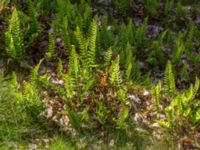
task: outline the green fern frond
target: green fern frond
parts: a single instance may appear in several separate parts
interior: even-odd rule
[[[76,52],[75,47],[73,44],[72,47],[71,53],[69,59],[69,74],[73,76],[75,77],[73,78],[77,78],[79,69],[79,63],[78,54]]]
[[[49,33],[49,39],[48,52],[47,51],[46,56],[48,60],[52,60],[55,56],[55,38],[53,33]]]
[[[96,50],[96,46],[97,30],[97,24],[95,19],[94,19],[91,24],[90,26],[88,38],[89,41],[88,46],[88,51],[87,60],[88,66],[93,66],[95,63]]]
[[[5,34],[5,38],[6,48],[7,54],[12,58],[16,60],[17,60],[21,59],[24,55],[25,51],[24,49],[23,38],[22,32],[20,24],[20,22],[17,9],[15,8],[12,13],[12,15],[9,24],[8,30]]]
[[[41,59],[37,65],[31,70],[30,81],[34,83],[37,81],[38,77],[38,72],[43,61],[43,59]]]
[[[140,45],[139,46],[143,44],[144,44],[146,32],[147,30],[147,26],[148,18],[146,18],[141,26],[138,28],[137,29],[135,33],[135,40],[136,44]]]
[[[172,9],[174,4],[174,0],[166,0],[166,2],[164,4],[164,11],[165,15],[169,14]]]
[[[143,0],[144,7],[146,8],[148,13],[153,17],[156,16],[158,8],[159,8],[160,4],[160,0]]]
[[[160,101],[162,86],[161,82],[160,80],[153,90],[153,101],[155,109],[157,112],[160,112]]]
[[[118,128],[122,129],[126,127],[126,122],[125,122],[129,114],[129,108],[127,107],[125,107],[121,113],[120,113],[116,123],[117,123]]]
[[[60,77],[64,76],[63,75],[63,66],[62,61],[59,57],[59,59],[57,67],[57,72]]]
[[[73,79],[69,74],[65,74],[64,77],[64,83],[65,81],[64,88],[65,86],[66,97],[70,99],[71,98],[73,97],[75,92],[74,88],[74,84]]]
[[[38,33],[39,29],[39,24],[37,18],[37,14],[36,10],[34,6],[34,4],[32,0],[28,0],[29,13],[30,21],[31,21],[30,26],[29,33],[34,34],[34,33]]]
[[[119,65],[120,57],[118,56],[112,63],[110,68],[109,79],[114,86],[120,86],[121,80],[120,69]]]
[[[78,47],[81,58],[81,60],[84,66],[85,64],[86,66],[87,52],[87,47],[86,42],[79,27],[77,26],[75,33],[75,35],[77,42],[77,47]]]
[[[173,57],[173,61],[174,63],[178,63],[180,61],[181,57],[183,54],[185,50],[185,45],[183,41],[183,39],[185,35],[185,33],[181,34],[183,33],[179,34],[176,40],[176,46],[174,50],[172,55]]]
[[[175,79],[174,76],[172,69],[172,66],[170,61],[168,61],[166,66],[165,73],[165,83],[164,81],[165,85],[165,88],[168,93],[168,94],[172,94],[176,93]]]
[[[110,47],[105,54],[104,59],[105,65],[108,66],[110,64],[112,56],[112,52],[113,54],[111,47]]]

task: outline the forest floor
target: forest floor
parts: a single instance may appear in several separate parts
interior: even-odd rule
[[[200,83],[200,4],[196,2],[188,4],[169,1],[160,2],[154,0],[150,2],[143,0],[117,0],[112,3],[83,1],[45,0],[38,2],[30,0],[14,1],[4,0],[0,5],[0,130],[0,149],[47,149],[51,150],[80,149],[126,149],[147,150],[156,149],[161,150],[176,149],[195,150],[200,149],[200,95],[199,91]]]

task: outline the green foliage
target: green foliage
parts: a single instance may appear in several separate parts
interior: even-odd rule
[[[32,0],[28,0],[29,14],[28,14],[30,19],[30,23],[29,32],[31,34],[38,34],[38,33],[40,29],[39,30],[40,26],[39,28],[39,23],[37,19],[37,12],[34,6],[34,2]]]
[[[43,59],[41,59],[37,65],[31,70],[30,79],[31,82],[36,83],[38,80],[38,76],[39,78],[38,73],[38,72],[43,61]]]
[[[196,78],[196,81],[194,85],[191,85],[189,89],[188,90],[178,94],[165,109],[165,111],[167,119],[166,121],[161,120],[157,121],[163,126],[167,128],[173,128],[178,127],[183,125],[181,121],[182,120],[184,119],[193,122],[191,123],[195,123],[200,119],[196,116],[198,116],[199,108],[195,109],[195,114],[192,110],[195,100],[195,96],[199,90],[200,82],[198,78]]]
[[[90,26],[88,38],[89,41],[88,46],[88,51],[87,60],[88,66],[93,66],[95,62],[93,61],[95,61],[96,45],[97,29],[97,24],[95,19],[94,19],[91,24]]]
[[[115,86],[120,86],[121,81],[120,70],[119,65],[120,57],[118,56],[114,61],[113,60],[110,68],[109,77],[110,82]]]
[[[143,43],[144,45],[145,38],[147,27],[148,18],[146,18],[141,26],[138,28],[137,29],[135,33],[135,43],[139,45],[140,47]]]
[[[22,31],[21,29],[20,22],[17,9],[15,8],[12,13],[12,14],[11,18],[9,22],[9,26],[7,32],[5,33],[5,37],[6,49],[8,56],[15,60],[19,60],[23,58],[25,52],[24,48],[23,39]]]
[[[115,0],[114,2],[114,6],[117,12],[122,14],[125,15],[126,15],[131,6],[132,2],[133,3],[135,2],[132,0]]]
[[[57,67],[57,73],[61,78],[63,75],[63,71],[62,73],[63,69],[63,66],[62,61],[63,60],[59,59]]]
[[[183,40],[185,34],[180,33],[177,38],[176,41],[176,46],[173,52],[172,57],[173,61],[175,64],[179,63],[180,60],[185,50],[185,46]]]
[[[118,127],[122,129],[126,127],[126,125],[127,125],[125,121],[127,118],[129,113],[129,109],[130,108],[126,107],[122,110],[122,113],[121,111],[117,120],[116,120]]]
[[[79,61],[78,54],[77,54],[74,46],[72,46],[71,55],[70,53],[69,62],[69,68],[68,73],[75,78],[79,77],[78,76],[79,68]]]
[[[111,47],[110,47],[105,54],[104,59],[105,65],[108,66],[109,66],[111,61],[113,51],[112,53],[112,51]]]
[[[174,0],[166,0],[166,2],[164,4],[164,12],[166,15],[170,13],[171,12],[174,5]]]
[[[143,4],[147,11],[150,15],[150,16],[155,17],[157,13],[158,8],[159,10],[160,4],[160,0],[143,0],[143,2],[142,0]]]
[[[152,91],[153,99],[154,107],[156,111],[156,112],[160,112],[160,101],[162,88],[162,84],[160,80],[157,85],[153,88],[153,93]]]
[[[101,124],[105,124],[108,117],[109,111],[107,107],[101,102],[97,100],[96,101],[97,106],[96,113],[97,117],[99,121]]]
[[[165,85],[165,89],[167,93],[171,95],[172,94],[176,93],[175,79],[174,76],[171,63],[172,62],[168,61],[166,66],[165,73],[165,83],[164,81]]]
[[[186,12],[183,7],[181,3],[179,1],[176,6],[178,6],[176,8],[176,12],[179,18],[180,17],[185,17],[186,16]]]
[[[55,38],[53,33],[49,33],[49,39],[48,52],[47,51],[46,56],[48,60],[52,60],[55,56]]]

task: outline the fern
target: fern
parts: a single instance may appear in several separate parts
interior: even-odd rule
[[[180,1],[179,3],[178,1],[176,9],[176,14],[177,12],[178,17],[185,17],[186,16],[186,12],[183,7]]]
[[[29,33],[34,34],[38,33],[39,29],[39,24],[37,18],[37,14],[36,10],[34,6],[34,4],[32,0],[28,0],[29,14],[30,19],[31,21],[29,31]]]
[[[166,66],[165,73],[165,88],[168,93],[168,94],[172,94],[176,93],[175,79],[174,76],[172,69],[172,66],[170,61],[168,61]]]
[[[111,47],[110,47],[105,54],[104,59],[105,64],[106,66],[110,65],[111,60],[112,56],[112,52],[113,54]]]
[[[5,34],[5,36],[6,50],[9,56],[15,60],[19,60],[23,58],[25,52],[23,42],[23,37],[21,29],[20,22],[17,9],[15,8],[12,13],[12,15],[9,24],[8,30]]]
[[[112,63],[110,68],[109,79],[114,86],[120,86],[121,81],[120,70],[119,65],[120,57],[118,56]]]
[[[174,115],[175,117],[175,112],[174,107],[170,106],[169,106],[165,108],[165,112],[167,117],[168,126],[169,128],[173,128],[175,125],[175,120]]]
[[[164,11],[165,15],[169,14],[172,9],[174,4],[174,0],[166,0],[164,7]]]
[[[63,66],[62,61],[63,60],[59,59],[57,67],[57,72],[60,77],[64,76],[63,75],[63,71],[62,73],[63,69]]]
[[[185,34],[179,34],[178,38],[176,40],[176,45],[175,50],[174,50],[172,55],[173,57],[173,61],[174,63],[178,63],[180,60],[185,50],[185,46],[183,42],[183,38]]]
[[[101,102],[97,100],[95,101],[98,107],[96,109],[96,113],[98,121],[102,124],[105,124],[108,117],[109,111],[107,107]]]
[[[160,112],[160,101],[162,86],[161,82],[160,80],[153,90],[153,99],[154,107],[157,112]]]
[[[135,39],[136,45],[137,43],[140,47],[143,43],[144,44],[145,37],[147,28],[147,25],[148,19],[146,18],[143,23],[139,28],[137,28],[135,35]]]
[[[55,56],[55,38],[53,34],[54,33],[49,33],[49,39],[48,52],[47,51],[46,56],[48,60],[52,60]]]
[[[41,59],[37,65],[31,70],[30,81],[34,83],[37,82],[38,78],[38,72],[43,61],[43,59]]]
[[[75,92],[73,79],[69,74],[65,74],[64,77],[65,84],[64,84],[66,95],[66,97],[70,99],[74,96]]]
[[[88,51],[87,60],[88,66],[93,66],[95,62],[96,44],[97,31],[97,27],[96,20],[94,19],[91,24],[90,27],[89,31],[89,35],[88,40],[89,40],[88,47]]]
[[[127,107],[123,107],[125,108],[121,111],[123,112],[120,112],[119,116],[116,123],[117,123],[118,128],[123,129],[126,127],[126,122],[125,121],[127,118],[129,114],[129,108]]]
[[[74,46],[72,46],[72,48],[69,60],[69,74],[73,76],[75,77],[73,78],[77,78],[79,69],[79,65],[78,54],[77,54]]]
[[[153,17],[155,17],[157,13],[157,11],[159,8],[160,4],[160,0],[144,0],[142,1],[144,6],[149,14]]]
[[[83,36],[81,31],[79,27],[77,27],[76,30],[75,35],[77,42],[77,48],[78,46],[80,53],[79,51],[81,58],[81,60],[84,66],[86,66],[87,60],[86,62],[87,56],[87,44],[86,43],[88,42],[86,42],[84,37]]]

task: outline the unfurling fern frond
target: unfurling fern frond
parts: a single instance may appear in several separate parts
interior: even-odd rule
[[[172,70],[172,66],[170,61],[168,61],[167,64],[165,71],[165,88],[168,93],[168,94],[172,94],[176,92],[175,80],[174,75]]]
[[[49,33],[49,39],[48,52],[47,51],[46,56],[48,60],[52,60],[55,56],[55,38],[53,34],[54,33]]]
[[[118,56],[112,63],[110,68],[109,79],[114,86],[120,86],[121,80],[120,69],[119,65],[120,57]]]
[[[88,42],[89,40],[88,47],[88,51],[87,60],[88,66],[93,66],[95,61],[96,46],[97,30],[97,24],[95,19],[94,19],[91,24],[90,26],[89,33]]]
[[[77,78],[79,69],[79,65],[78,54],[76,52],[74,45],[72,45],[72,48],[71,53],[69,59],[69,69],[68,73],[73,76],[75,77],[73,78]]]
[[[104,61],[106,66],[108,66],[110,64],[112,56],[112,52],[113,54],[111,47],[110,47],[105,54]]]
[[[23,42],[23,38],[21,29],[20,24],[20,22],[17,9],[15,8],[12,14],[9,24],[8,30],[5,34],[5,40],[6,46],[6,50],[9,56],[14,59],[17,60],[21,59],[24,55],[25,52]]]

